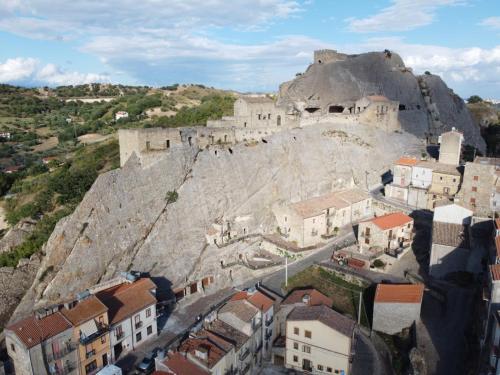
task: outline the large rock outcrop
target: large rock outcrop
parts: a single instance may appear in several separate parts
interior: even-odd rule
[[[97,282],[111,278],[119,272],[131,269],[147,271],[156,276],[163,276],[176,286],[186,281],[213,274],[220,286],[243,280],[237,269],[231,272],[220,267],[220,260],[230,256],[233,249],[206,245],[205,232],[220,217],[253,217],[249,233],[275,232],[276,224],[271,208],[274,203],[281,201],[295,201],[357,184],[362,188],[379,183],[381,174],[388,170],[395,159],[405,153],[420,154],[424,146],[421,140],[407,133],[388,133],[362,125],[340,125],[324,124],[308,128],[289,130],[269,137],[259,144],[240,144],[227,148],[217,147],[198,151],[193,148],[173,149],[159,157],[145,168],[134,155],[123,167],[100,176],[72,215],[59,222],[44,249],[46,254],[38,276],[17,310],[19,314],[28,313],[35,305],[44,305],[65,300]],[[166,198],[170,191],[178,192],[178,200],[170,204]],[[235,244],[244,248],[245,244]]]
[[[474,122],[463,100],[453,93],[438,76],[432,75],[415,76],[409,68],[405,67],[403,60],[395,53],[372,52],[358,55],[347,55],[344,59],[310,65],[305,73],[291,81],[283,83],[280,88],[278,104],[287,105],[299,102],[307,103],[313,100],[323,108],[333,105],[356,101],[366,95],[384,95],[389,99],[399,101],[401,108],[399,115],[402,129],[419,137],[424,137],[430,133],[441,133],[454,127],[464,132],[466,143],[485,151],[485,141],[481,138],[479,128]]]

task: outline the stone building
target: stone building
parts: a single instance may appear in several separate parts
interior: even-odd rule
[[[462,177],[455,165],[444,164],[439,162],[437,163],[433,163],[432,181],[428,193],[427,209],[434,209],[439,202],[453,201],[460,188],[461,180]]]
[[[373,330],[392,335],[396,334],[409,327],[420,319],[420,313],[424,290],[424,285],[420,284],[414,285],[410,284],[406,285],[400,284],[378,284],[375,295],[373,311]]]
[[[305,306],[295,307],[288,316],[286,324],[286,367],[297,371],[318,374],[328,373],[349,375],[351,371],[354,338],[356,325],[354,321],[338,313],[325,305]]]
[[[389,198],[396,199],[403,202],[408,202],[409,187],[412,182],[412,176],[413,168],[418,162],[417,158],[411,157],[402,157],[394,164],[393,171],[393,182],[385,186],[385,195]]]
[[[384,130],[388,132],[396,131],[402,129],[398,119],[398,112],[399,102],[391,100],[382,95],[369,95],[355,102],[354,110],[359,114],[359,122],[368,124]]]
[[[324,64],[332,62],[341,61],[345,60],[348,56],[346,54],[340,53],[335,50],[327,49],[324,49],[320,50],[315,50],[314,53],[314,63],[319,64]]]
[[[273,211],[278,223],[279,232],[287,241],[294,242],[301,248],[313,246],[319,243],[323,240],[336,234],[338,229],[346,225],[350,225],[373,214],[372,205],[372,198],[366,193],[358,189],[351,189],[347,190],[335,192],[284,206],[280,205],[274,206]]]
[[[190,375],[210,375],[210,372],[197,365],[188,359],[185,355],[178,352],[169,352],[166,357],[156,358],[155,363],[156,370],[155,374],[161,374]]]
[[[28,317],[9,326],[5,330],[5,341],[7,352],[13,363],[17,375],[79,374],[77,354],[76,350],[78,343],[73,336],[73,329],[70,323],[59,311],[58,306],[52,309],[41,309],[32,316]]]
[[[65,318],[70,322],[73,327],[73,341],[78,343],[77,350],[78,362],[78,366],[80,374],[87,374],[94,373],[106,366],[111,362],[111,352],[109,332],[108,309],[97,297],[84,292],[77,301],[67,304],[61,311]]]
[[[500,158],[475,157],[474,162],[466,162],[463,180],[460,194],[461,204],[473,211],[475,216],[486,217],[493,217],[500,205],[500,199],[499,195],[500,189],[500,183],[499,179],[500,173]]]
[[[358,232],[358,242],[361,253],[376,253],[382,251],[395,256],[405,248],[411,246],[413,235],[413,219],[407,215],[401,212],[394,212],[365,221],[359,223]]]
[[[439,151],[439,162],[445,164],[457,166],[460,164],[460,159],[461,155],[462,145],[464,138],[462,133],[458,131],[453,127],[451,131],[443,133],[439,137],[439,142],[440,146]]]

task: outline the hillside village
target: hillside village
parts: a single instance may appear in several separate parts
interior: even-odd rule
[[[499,178],[500,158],[479,156],[486,146],[468,113],[456,118],[449,112],[452,93],[440,97],[443,83],[434,77],[415,77],[398,56],[388,51],[358,56],[317,50],[307,71],[281,86],[278,98],[257,94],[238,95],[231,114],[207,119],[205,126],[118,128],[119,167],[99,176],[71,214],[60,221],[48,239],[34,279],[4,328],[7,373],[23,374],[259,374],[302,373],[325,374],[408,374],[497,373],[500,330],[499,306],[500,264]],[[327,87],[310,87],[307,80],[344,67],[350,60],[353,65],[375,61],[413,90],[415,94],[389,95],[400,90],[391,86],[385,92],[379,84],[360,92],[339,93]],[[114,111],[114,121],[127,121],[128,111]],[[475,150],[471,159],[465,162],[465,145]],[[52,158],[45,160],[51,168],[59,168]]]

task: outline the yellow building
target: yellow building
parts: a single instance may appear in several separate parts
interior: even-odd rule
[[[328,373],[349,375],[354,337],[355,322],[324,305],[317,306],[305,306],[295,307],[292,312],[288,315],[286,323],[286,344],[285,359],[286,367],[296,370],[316,374],[323,374]]]
[[[93,375],[109,363],[111,356],[108,315],[108,309],[101,301],[92,295],[69,304],[60,311],[73,326],[73,340],[78,343],[77,354],[80,374],[89,375]]]

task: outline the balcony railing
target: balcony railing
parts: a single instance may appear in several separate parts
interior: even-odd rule
[[[271,317],[271,318],[265,321],[265,326],[268,327],[273,323],[274,319],[274,317]]]
[[[51,353],[46,355],[47,361],[50,362],[58,360],[64,357],[75,350],[76,350],[76,345],[74,344],[68,343],[57,352],[53,353]]]
[[[272,331],[267,331],[269,332],[266,332],[265,336],[265,340],[268,341],[272,336]]]
[[[263,342],[261,341],[254,350],[255,355],[256,354],[261,350],[263,346]]]
[[[244,352],[240,353],[239,358],[240,361],[244,361],[248,356],[250,353],[250,351],[247,347]]]
[[[241,374],[244,375],[248,373],[250,369],[251,365],[250,363],[246,363],[248,364],[242,369]]]
[[[96,352],[95,349],[90,350],[92,351],[86,352],[86,359],[88,359],[94,356],[95,356]]]
[[[140,322],[136,322],[135,325],[135,329],[138,329],[142,327],[143,326],[143,322],[141,320]]]
[[[109,331],[109,326],[102,324],[98,327],[98,331],[88,336],[81,335],[79,340],[81,345],[87,345],[92,342],[99,338],[105,334]]]
[[[117,340],[121,340],[125,335],[124,331],[120,331],[122,332],[115,333],[116,339]]]

